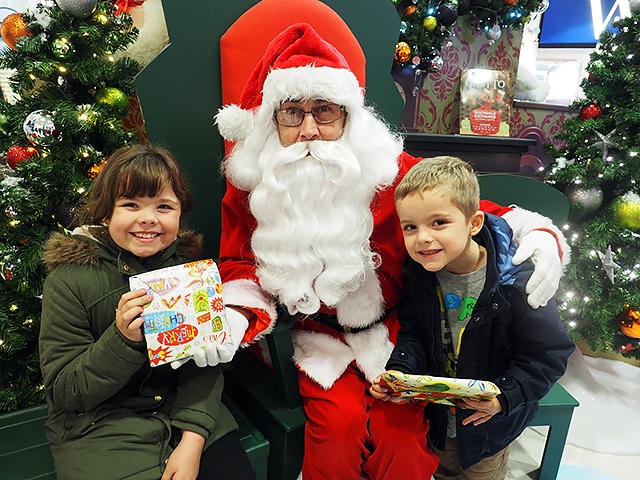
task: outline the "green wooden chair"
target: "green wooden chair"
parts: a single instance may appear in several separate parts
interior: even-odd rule
[[[533,178],[513,174],[501,173],[483,174],[478,176],[482,199],[490,200],[501,205],[516,205],[527,210],[534,211],[551,218],[555,225],[562,227],[567,221],[569,213],[569,202],[562,192],[553,187]]]
[[[42,405],[0,415],[0,479],[5,480],[55,480],[56,476],[53,459],[48,441],[46,437],[44,424],[47,417],[47,405]],[[265,438],[248,419],[231,398],[226,395],[224,400],[240,427],[239,432],[241,443],[245,450],[254,469],[257,480],[267,480],[268,459],[269,445]]]

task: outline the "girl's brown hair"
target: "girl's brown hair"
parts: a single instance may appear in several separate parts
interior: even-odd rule
[[[79,213],[79,225],[97,225],[112,217],[116,199],[123,197],[129,198],[140,197],[154,197],[166,187],[171,187],[181,204],[181,217],[193,209],[193,200],[189,191],[186,179],[183,174],[175,157],[165,148],[141,144],[123,147],[114,152],[108,159],[106,164],[97,176],[89,194],[88,201]]]

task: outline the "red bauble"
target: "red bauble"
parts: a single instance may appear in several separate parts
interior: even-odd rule
[[[600,106],[595,102],[591,102],[581,108],[579,114],[581,119],[585,121],[589,119],[596,119],[602,114],[602,110]]]
[[[517,0],[503,0],[504,4],[507,5],[514,5],[519,1]]]
[[[26,160],[38,155],[38,151],[34,147],[30,146],[13,146],[9,148],[6,156],[7,164],[13,169],[15,169],[18,163],[24,160]]]

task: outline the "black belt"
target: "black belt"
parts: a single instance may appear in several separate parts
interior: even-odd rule
[[[277,307],[278,317],[278,321],[284,320],[287,324],[291,324],[297,320],[306,320],[306,319],[317,322],[330,327],[341,333],[357,333],[369,329],[374,325],[383,321],[392,310],[392,309],[387,311],[378,319],[373,324],[362,327],[351,327],[340,324],[335,314],[317,313],[310,315],[297,314],[293,316],[289,314],[285,306],[278,303]]]

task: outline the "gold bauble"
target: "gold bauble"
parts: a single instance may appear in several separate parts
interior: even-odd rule
[[[98,175],[104,166],[106,165],[107,161],[108,160],[104,159],[99,163],[95,164],[90,167],[89,168],[87,172],[87,176],[92,179],[95,179]]]
[[[398,42],[396,46],[394,58],[395,62],[400,64],[404,64],[408,62],[411,56],[411,47],[405,42]]]
[[[32,33],[28,30],[26,22],[20,13],[12,13],[3,19],[0,29],[0,34],[7,45],[15,51],[16,47],[15,43],[19,38],[32,36]]]
[[[624,305],[624,310],[618,315],[617,320],[618,320],[621,332],[625,335],[632,338],[640,338],[640,310],[637,309],[628,305]]]

